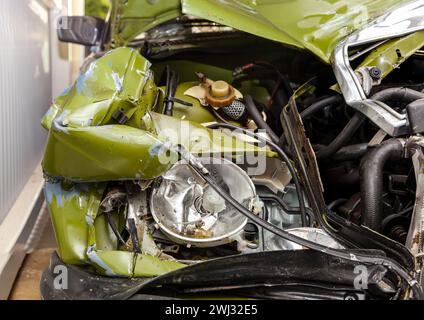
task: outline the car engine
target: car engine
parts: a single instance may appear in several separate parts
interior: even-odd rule
[[[363,100],[346,99],[350,93],[342,86],[343,68],[335,61],[332,68],[310,54],[287,48],[283,52],[277,43],[214,24],[187,18],[154,29],[125,47],[93,55],[73,87],[58,98],[43,122],[50,135],[43,166],[46,174],[46,197],[57,233],[60,259],[65,263],[94,268],[98,274],[115,277],[143,278],[160,277],[145,292],[156,292],[167,285],[180,293],[227,291],[251,297],[288,297],[283,284],[291,283],[292,295],[320,297],[391,298],[420,296],[423,243],[423,116],[424,86],[422,81],[424,66],[423,52],[418,50],[388,75],[372,64],[381,54],[360,43],[349,51],[353,73],[367,95]],[[363,264],[370,268],[370,287],[354,287],[352,269]],[[259,262],[273,266],[283,257],[293,265],[273,276],[263,269],[264,281],[258,274]],[[351,270],[340,275],[339,282],[328,287],[334,265]],[[235,271],[212,276],[208,281],[206,269]],[[318,263],[311,270],[322,270],[308,279],[310,261]],[[386,112],[405,121],[402,125],[387,116]],[[372,55],[362,62],[363,50]],[[70,212],[76,208],[81,212],[77,217]],[[305,270],[295,266],[304,263]],[[220,42],[212,41],[219,34]],[[389,49],[396,50],[396,42]]]

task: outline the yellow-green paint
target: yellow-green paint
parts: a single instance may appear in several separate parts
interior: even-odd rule
[[[216,131],[209,130],[195,123],[207,122],[213,119],[207,110],[197,104],[192,111],[184,112],[177,104],[176,111],[183,119],[167,117],[154,112],[160,91],[154,83],[150,63],[135,50],[123,47],[112,51],[92,64],[86,73],[81,76],[72,87],[56,100],[43,120],[43,124],[50,132],[43,162],[44,171],[49,175],[55,177],[63,177],[75,182],[84,182],[120,180],[147,180],[160,176],[174,164],[170,161],[162,161],[169,159],[177,160],[175,152],[169,151],[164,144],[170,140],[176,144],[181,144],[193,152],[200,150],[206,153],[233,153],[240,156],[248,152],[266,152],[271,155],[266,149],[257,148],[246,142],[238,141],[233,137]],[[129,119],[125,125],[117,124],[112,116],[119,110],[126,114]],[[178,93],[183,95],[184,85]]]
[[[166,260],[162,260],[157,257],[141,254],[135,255],[134,253],[125,251],[97,251],[96,255],[98,259],[108,267],[106,267],[114,276],[127,277],[143,277],[147,278],[159,276],[182,268],[187,266],[176,261]],[[109,275],[100,264],[93,263],[99,273]]]
[[[126,45],[141,33],[165,22],[176,18],[181,15],[181,5],[180,0],[112,0],[111,21],[112,47]]]
[[[96,215],[100,205],[101,198],[106,187],[106,184],[68,184],[64,182],[53,182],[47,181],[44,188],[46,201],[48,206],[54,228],[58,247],[58,254],[65,263],[80,265],[87,263],[87,253],[88,235],[89,227],[87,221],[87,215],[94,214]]]
[[[192,106],[190,107],[177,103],[175,103],[173,116],[178,119],[185,120],[189,119],[193,122],[198,123],[204,123],[215,122],[216,118],[210,110],[201,105],[198,99],[188,96],[184,94],[187,90],[200,84],[197,82],[185,82],[178,86],[175,95],[175,97],[182,100],[192,104]]]
[[[54,227],[58,248],[58,253],[64,263],[76,265],[85,265],[89,264],[95,267],[100,273],[112,276],[131,277],[155,277],[186,266],[175,261],[163,260],[156,257],[140,254],[135,260],[133,252],[119,251],[111,245],[117,239],[112,239],[110,230],[105,223],[104,216],[100,215],[99,208],[106,184],[88,183],[84,184],[47,181],[45,188],[45,196]]]
[[[364,67],[377,67],[382,71],[381,80],[383,80],[393,71],[420,49],[424,46],[424,31],[420,31],[409,35],[388,41],[371,51],[359,65],[356,70],[358,70]],[[331,90],[341,93],[340,86],[336,84],[331,87]]]
[[[186,266],[177,262],[141,254],[136,257],[130,252],[116,250],[117,243],[99,210],[107,181],[122,180],[144,180],[156,178],[170,168],[172,162],[164,164],[159,158],[168,150],[160,147],[178,137],[178,142],[194,153],[227,154],[242,156],[248,153],[263,153],[271,158],[276,155],[265,148],[258,148],[225,133],[205,129],[200,123],[214,121],[214,116],[194,99],[184,96],[185,91],[196,82],[182,83],[177,90],[176,97],[193,103],[193,108],[175,104],[175,117],[169,117],[159,113],[163,90],[156,87],[150,63],[135,50],[124,47],[119,47],[94,62],[72,87],[55,100],[42,122],[43,126],[50,132],[43,165],[46,174],[61,179],[54,182],[47,180],[45,192],[57,239],[59,255],[65,263],[81,265],[90,264],[103,274],[126,277],[155,277]],[[287,45],[309,50],[327,63],[334,47],[346,36],[393,6],[406,1],[361,0],[353,1],[331,0],[301,1],[265,0],[114,0],[111,18],[113,45],[123,46],[141,33],[161,23],[185,14],[189,14],[225,25]],[[382,68],[384,77],[424,44],[424,31],[385,43],[370,53],[360,66],[376,66]],[[129,119],[125,125],[116,123],[112,116],[120,109]],[[185,68],[185,72],[193,72],[192,68]],[[403,54],[398,58],[397,49]],[[223,73],[231,77],[230,71]],[[216,70],[220,75],[222,70]]]
[[[171,117],[155,112],[162,91],[155,84],[149,62],[135,50],[123,47],[111,51],[91,65],[73,86],[56,99],[42,121],[43,126],[50,132],[43,162],[43,169],[50,178],[46,181],[45,192],[57,239],[59,256],[66,263],[80,265],[88,264],[94,266],[98,271],[107,275],[129,277],[154,277],[184,267],[183,264],[142,254],[135,257],[133,253],[117,250],[117,243],[99,210],[101,201],[108,181],[125,180],[150,180],[162,175],[178,160],[176,153],[162,147],[169,142],[181,144],[194,153],[222,156],[242,157],[249,153],[260,154],[272,157],[274,153],[265,148],[258,147],[217,130],[210,130],[199,124],[216,119],[194,99],[192,110],[183,110],[177,103],[175,111],[178,116]],[[117,124],[112,116],[118,109],[129,118],[126,124]],[[179,86],[177,96],[184,96],[185,89],[197,83],[192,82]],[[165,163],[164,158],[171,160]]]
[[[112,29],[112,38],[115,45],[125,45],[143,32],[157,25],[185,14],[208,20],[293,47],[309,50],[325,62],[329,63],[331,55],[336,45],[349,35],[371,21],[394,7],[411,1],[408,0],[247,0],[113,0]]]
[[[365,67],[378,67],[382,72],[382,77],[383,79],[404,62],[418,50],[424,46],[424,31],[420,31],[403,37],[394,39],[380,46],[371,52],[361,64],[358,68]]]

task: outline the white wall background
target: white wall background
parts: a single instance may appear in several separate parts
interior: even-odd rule
[[[0,222],[2,221],[31,174],[39,162],[43,151],[46,135],[40,125],[40,119],[46,111],[51,101],[51,75],[49,33],[49,18],[48,9],[42,1],[34,0],[2,0],[0,4],[0,154]]]
[[[72,14],[79,15],[83,14],[84,0],[0,0],[0,299],[7,299],[19,269],[28,251],[32,249],[36,241],[34,237],[41,230],[33,227],[43,222],[43,215],[38,215],[41,205],[43,180],[40,161],[44,151],[47,134],[41,126],[41,119],[50,106],[52,99],[65,89],[78,73],[78,67],[81,63],[83,49],[72,45],[60,44],[57,40],[56,32],[57,18],[62,15]]]
[[[84,0],[0,0],[0,7],[0,225],[34,170],[39,163],[43,154],[47,135],[41,125],[41,119],[50,106],[52,98],[60,94],[71,82],[75,74],[75,64],[81,64],[81,59],[74,60],[79,52],[83,52],[82,48],[58,43],[56,35],[56,22],[59,16],[70,14],[83,14]]]

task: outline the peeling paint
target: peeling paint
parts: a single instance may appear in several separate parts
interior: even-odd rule
[[[65,202],[74,197],[78,198],[81,194],[82,193],[74,188],[68,191],[65,191],[62,187],[60,182],[58,183],[50,183],[46,185],[44,189],[45,191],[45,196],[46,200],[50,205],[53,204],[53,201],[56,200],[56,204],[59,208],[63,207]]]
[[[123,91],[123,78],[122,78],[117,74],[113,72],[112,75],[112,77],[115,83],[115,87],[116,91],[120,93],[121,92]]]
[[[87,255],[90,261],[94,264],[98,266],[104,270],[106,276],[117,276],[115,272],[100,258],[95,250],[95,246],[89,246],[87,250]]]
[[[173,145],[163,129],[168,128],[175,129],[172,137],[188,149],[193,145],[189,131],[193,130],[199,138],[204,136],[208,142],[206,152],[228,152],[241,154],[262,152],[267,155],[275,155],[265,148],[259,148],[218,131],[208,130],[195,122],[165,116],[151,111],[157,100],[159,91],[155,84],[149,62],[136,51],[128,48],[119,48],[110,52],[92,64],[89,70],[77,80],[73,87],[57,99],[43,120],[44,127],[51,128],[43,161],[43,168],[46,175],[55,179],[46,182],[45,194],[57,238],[59,256],[66,263],[80,265],[89,264],[101,268],[108,276],[157,276],[186,266],[175,261],[164,261],[156,257],[145,255],[134,256],[130,251],[96,251],[97,236],[104,237],[102,230],[96,229],[97,215],[100,211],[100,204],[108,181],[151,180],[162,175],[178,160],[178,154],[172,151]],[[129,118],[125,124],[118,124],[113,116],[118,110],[124,112]],[[141,129],[149,127],[149,131]],[[221,148],[224,143],[225,149]]]
[[[91,218],[91,216],[87,214],[85,220],[88,226],[90,227],[94,227],[94,220],[92,216]]]
[[[163,150],[165,147],[164,143],[160,142],[154,144],[150,147],[149,152],[150,156],[159,156],[163,151]]]

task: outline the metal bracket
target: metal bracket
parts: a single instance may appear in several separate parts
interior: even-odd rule
[[[417,0],[400,6],[389,12],[352,34],[340,44],[338,45],[333,53],[332,61],[334,72],[347,104],[365,115],[374,123],[388,134],[394,137],[404,135],[409,133],[407,114],[400,114],[384,103],[369,99],[366,94],[357,73],[353,70],[350,64],[349,53],[349,48],[362,45],[375,43],[384,40],[407,35],[419,31],[424,30],[424,0]]]

